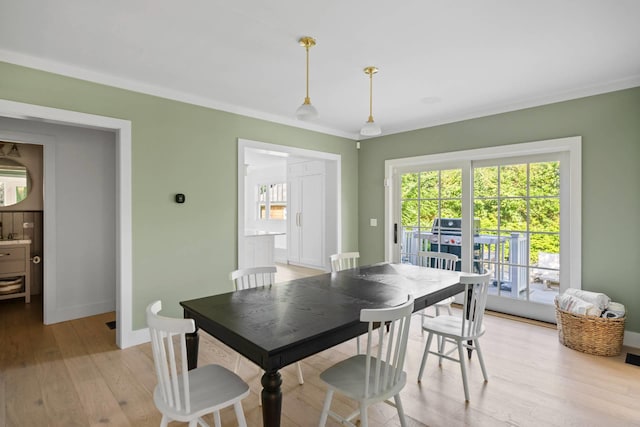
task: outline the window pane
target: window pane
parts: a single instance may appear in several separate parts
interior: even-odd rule
[[[431,229],[434,219],[438,217],[438,204],[437,200],[422,200],[420,206],[420,227]]]
[[[488,229],[493,230],[497,230],[498,226],[498,205],[496,199],[483,199],[477,200],[477,198],[474,202],[474,218],[480,218],[480,228],[485,230]]]
[[[445,170],[441,171],[441,198],[460,198],[462,194],[461,169],[455,169],[453,170]]]
[[[531,217],[530,230],[535,231],[560,232],[560,203],[559,199],[553,198],[545,198],[541,199],[530,199],[530,215]]]
[[[559,162],[545,162],[543,163],[532,163],[530,166],[530,196],[559,196],[560,186],[560,166]]]
[[[527,164],[521,165],[506,165],[500,167],[500,196],[527,196]]]
[[[532,264],[538,264],[538,258],[540,253],[554,253],[558,254],[560,251],[559,238],[559,234],[554,234],[532,233],[530,243],[530,256]]]
[[[521,231],[526,231],[527,227],[526,220],[527,222],[527,203],[525,198],[515,198],[513,199],[502,199],[500,202],[500,222],[501,228],[504,232]]]
[[[438,188],[438,171],[420,172],[420,197],[423,199],[434,199],[438,198],[439,189]]]
[[[442,207],[441,214],[442,218],[462,218],[462,204],[461,200],[445,200],[441,202]]]
[[[419,174],[415,173],[409,174],[403,174],[401,178],[401,199],[417,199],[418,197]]]
[[[418,200],[404,200],[402,203],[402,226],[418,226]]]
[[[415,235],[420,230],[416,227],[403,227],[402,231],[401,252],[401,259],[403,263],[410,263],[414,264],[416,263],[418,248],[418,242]]]
[[[285,205],[275,204],[277,205],[271,204],[269,214],[269,218],[275,220],[285,220],[286,218],[286,207]]]
[[[492,167],[474,168],[474,197],[478,198],[489,197],[497,197],[498,167]]]

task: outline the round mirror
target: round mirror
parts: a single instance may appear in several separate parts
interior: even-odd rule
[[[0,158],[0,207],[5,207],[14,205],[26,199],[29,193],[31,182],[29,172],[25,166],[17,162],[7,158]]]

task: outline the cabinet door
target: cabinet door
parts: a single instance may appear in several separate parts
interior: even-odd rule
[[[319,266],[323,266],[324,242],[324,175],[312,175],[301,177],[301,216],[299,221],[300,233],[300,262],[307,265]]]
[[[301,250],[300,248],[301,232],[299,225],[299,219],[301,215],[301,196],[302,192],[301,187],[301,178],[293,178],[288,181],[288,202],[287,238],[287,243],[288,259],[290,262],[299,263]]]

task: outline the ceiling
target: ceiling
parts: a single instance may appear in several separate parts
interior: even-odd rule
[[[0,0],[0,60],[115,86],[354,139],[362,139],[357,133],[368,117],[369,81],[362,68],[373,65],[380,69],[373,79],[373,114],[384,135],[616,90],[640,85],[640,1],[634,0],[439,0],[405,0],[397,2],[374,0],[329,0],[313,2],[286,0],[193,0],[186,2],[171,0]],[[294,113],[305,97],[305,52],[297,40],[304,35],[316,37],[317,45],[310,50],[310,98],[320,115],[309,123],[297,120]]]

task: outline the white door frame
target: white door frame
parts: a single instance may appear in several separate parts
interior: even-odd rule
[[[125,348],[149,341],[148,329],[133,331],[132,312],[132,215],[131,198],[132,194],[131,165],[131,121],[102,116],[0,99],[0,116],[28,120],[39,120],[51,123],[110,131],[115,134],[116,172],[116,297],[116,343],[119,348]],[[55,225],[55,158],[53,150],[45,149],[43,178],[45,185],[44,209],[46,213],[44,224],[44,279],[43,288],[44,324],[60,321],[56,316],[56,276],[55,253],[56,244]],[[29,141],[35,144],[39,141]]]
[[[336,184],[334,189],[336,197],[336,212],[332,213],[336,216],[336,225],[335,236],[338,253],[342,249],[341,235],[342,237],[341,194],[341,155],[330,153],[294,147],[238,138],[238,193],[237,250],[237,265],[240,265],[240,257],[244,254],[245,232],[245,148],[250,148],[282,153],[297,157],[305,157],[313,159],[332,161],[336,162]],[[333,191],[330,187],[325,191]],[[331,212],[326,212],[326,215],[331,215]],[[328,269],[328,255],[326,261]],[[330,232],[330,230],[325,230],[325,233]]]

